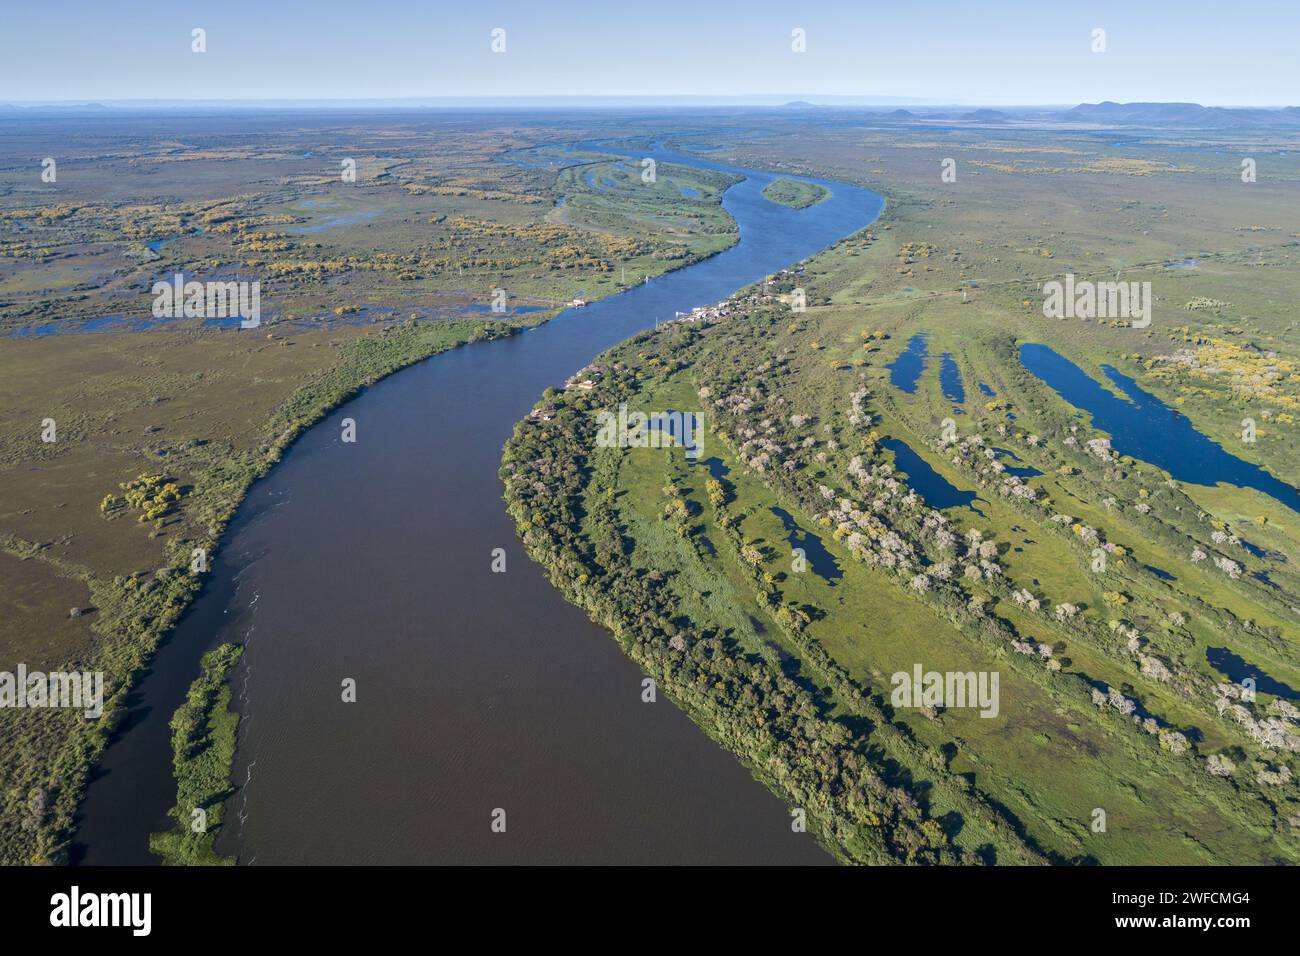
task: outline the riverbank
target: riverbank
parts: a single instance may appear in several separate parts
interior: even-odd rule
[[[507,507],[526,550],[566,599],[585,611],[650,678],[658,692],[669,695],[710,739],[736,757],[790,808],[791,826],[809,831],[841,862],[863,864],[951,864],[963,862],[962,852],[911,791],[874,756],[889,725],[883,714],[815,645],[797,646],[803,620],[798,608],[783,606],[770,578],[733,582],[728,571],[700,574],[697,566],[728,546],[743,551],[736,528],[742,516],[728,513],[734,485],[722,479],[708,480],[708,497],[716,518],[706,535],[693,526],[706,509],[693,501],[705,468],[684,466],[679,449],[639,453],[596,447],[597,411],[623,401],[645,404],[644,381],[657,378],[656,366],[671,367],[697,335],[669,327],[600,356],[601,364],[616,370],[590,392],[557,394],[540,404],[542,414],[519,425],[505,448],[501,472]],[[661,473],[667,477],[665,514],[640,521],[632,505],[635,485],[657,485]],[[752,617],[727,620],[722,608],[749,604],[742,595],[756,592],[759,598]],[[641,365],[635,354],[661,353],[652,365]],[[771,645],[776,633],[796,646],[778,650]],[[735,322],[746,322],[750,315],[741,307]],[[651,472],[629,479],[626,471]],[[686,392],[672,400],[691,402]]]
[[[93,650],[82,667],[105,673],[105,714],[93,723],[59,710],[32,711],[14,725],[11,745],[5,748],[5,777],[20,794],[34,789],[43,794],[39,819],[0,813],[0,857],[9,863],[66,862],[75,812],[93,766],[110,743],[119,724],[131,730],[132,692],[148,671],[153,650],[169,634],[203,586],[207,566],[219,550],[226,525],[254,482],[268,472],[301,433],[339,404],[398,369],[469,342],[509,335],[536,322],[533,316],[519,324],[476,320],[393,326],[356,339],[341,349],[336,363],[299,390],[273,413],[263,430],[263,442],[246,453],[220,463],[196,477],[185,506],[196,510],[207,535],[202,538],[175,538],[167,541],[168,564],[149,577],[88,578],[89,602],[96,612],[98,631],[115,639]],[[194,549],[204,552],[203,570],[194,570]],[[23,544],[9,539],[6,550],[20,550]]]

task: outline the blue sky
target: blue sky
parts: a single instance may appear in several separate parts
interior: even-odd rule
[[[820,95],[910,97],[928,101],[995,104],[1184,99],[1208,104],[1300,105],[1300,58],[1294,48],[1300,29],[1300,1],[1245,3],[1151,0],[1076,3],[1063,0],[917,0],[911,3],[634,0],[494,2],[383,0],[228,0],[202,4],[177,0],[62,0],[33,3],[11,0],[0,33],[0,101],[155,99],[346,99],[447,96],[610,95]],[[506,29],[506,54],[492,54],[489,35],[496,26]],[[208,53],[189,52],[193,27],[207,30]],[[1090,52],[1092,29],[1106,29],[1107,52]],[[807,53],[791,52],[791,30],[806,30]]]

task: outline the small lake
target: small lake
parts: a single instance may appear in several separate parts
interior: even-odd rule
[[[924,369],[928,355],[927,333],[919,333],[912,336],[903,352],[889,366],[891,385],[906,393],[915,394],[920,376]]]
[[[318,233],[341,227],[366,223],[380,215],[378,210],[367,210],[349,214],[328,217],[312,224],[286,229],[286,232],[305,235]]]
[[[653,438],[660,444],[651,447],[685,446],[685,458],[688,462],[697,460],[703,449],[703,435],[699,428],[699,420],[694,417],[696,413],[671,409],[667,409],[661,414],[648,417],[644,426],[647,432],[655,432],[659,434]]]
[[[806,558],[810,569],[833,586],[843,577],[843,572],[836,559],[826,548],[820,537],[802,528],[790,513],[780,507],[771,507],[771,512],[781,520],[791,548],[802,549]]]
[[[164,246],[186,237],[202,235],[206,231],[202,228],[196,228],[192,232],[159,240],[148,241],[144,245],[153,251],[158,252]]]
[[[943,353],[941,357],[940,372],[940,379],[943,395],[954,403],[961,404],[965,403],[965,391],[962,377],[959,366],[951,353]]]
[[[1020,346],[1021,364],[1067,402],[1090,413],[1095,427],[1110,434],[1113,448],[1121,454],[1144,460],[1168,472],[1176,480],[1211,486],[1220,483],[1257,490],[1272,497],[1293,510],[1300,511],[1300,492],[1256,465],[1236,457],[1195,429],[1189,420],[1110,365],[1101,366],[1105,375],[1129,400],[1118,397],[1050,347],[1033,343]]]
[[[716,457],[710,457],[701,461],[697,459],[687,459],[688,464],[692,466],[701,464],[706,467],[711,478],[721,481],[729,475],[730,471],[723,461]]]
[[[607,176],[601,176],[598,182],[594,173],[588,171],[583,178],[587,186],[598,191],[604,192],[614,189],[621,189],[623,184]]]
[[[1256,690],[1265,693],[1293,701],[1300,700],[1300,692],[1273,678],[1261,669],[1249,663],[1225,647],[1211,647],[1206,649],[1206,659],[1209,664],[1234,682],[1239,684],[1247,678],[1254,678]]]
[[[907,475],[907,484],[917,492],[931,508],[940,509],[967,507],[979,514],[984,514],[972,504],[979,499],[977,492],[962,490],[953,485],[904,442],[898,439],[890,437],[882,440],[880,444],[894,453],[896,468]]]
[[[1002,462],[1005,474],[1011,475],[1022,478],[1036,477],[1042,475],[1041,471],[1030,465],[1024,464],[1022,459],[1016,454],[1008,449],[997,447],[992,448]],[[1018,464],[1009,464],[1003,459],[1008,459]]]

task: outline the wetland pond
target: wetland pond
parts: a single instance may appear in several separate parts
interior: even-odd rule
[[[1068,402],[1092,415],[1093,426],[1110,434],[1113,448],[1120,454],[1143,460],[1168,472],[1175,480],[1205,485],[1226,484],[1258,490],[1296,511],[1300,511],[1300,492],[1257,466],[1231,454],[1193,427],[1189,419],[1143,389],[1132,379],[1106,364],[1100,367],[1109,380],[1126,398],[1120,398],[1050,347],[1039,344],[1024,344],[1018,349],[1023,366]]]

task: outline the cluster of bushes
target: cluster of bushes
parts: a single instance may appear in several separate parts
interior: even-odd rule
[[[160,474],[155,475],[143,474],[135,479],[119,485],[123,492],[122,498],[126,506],[142,511],[138,520],[142,522],[159,519],[172,512],[173,506],[181,500],[182,494],[179,485]],[[117,498],[110,494],[103,499],[100,506],[101,512],[108,513],[117,507]]]

